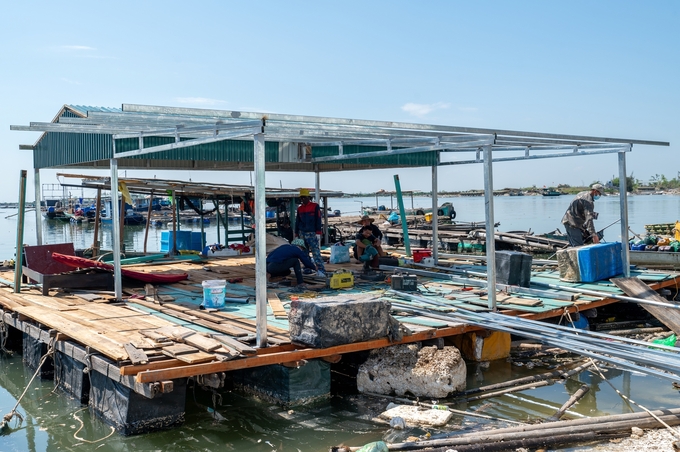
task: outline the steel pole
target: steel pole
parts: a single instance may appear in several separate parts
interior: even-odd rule
[[[111,208],[113,255],[114,263],[114,276],[115,298],[118,301],[122,301],[122,289],[121,260],[120,255],[121,251],[120,232],[121,231],[119,222],[120,216],[118,200],[119,193],[118,188],[118,164],[117,159],[113,158],[110,160],[111,180]],[[115,155],[115,140],[113,140],[113,155]]]
[[[432,166],[432,255],[435,265],[438,263],[438,246],[439,244],[438,233],[438,167],[436,164]],[[436,153],[438,161],[439,154],[440,153]]]
[[[265,192],[265,148],[264,133],[254,134],[254,159],[255,181],[255,241],[256,283],[256,340],[258,348],[263,348],[267,346],[267,292],[266,269],[266,224],[265,211],[266,207]],[[317,200],[319,191],[317,187]]]
[[[488,306],[492,311],[496,311],[496,293],[495,289],[496,285],[495,256],[494,212],[493,199],[493,179],[492,156],[492,150],[490,145],[483,147],[484,153],[484,173],[485,185],[486,235],[487,274],[488,289]]]
[[[22,270],[23,260],[23,242],[24,234],[25,212],[26,187],[27,181],[27,170],[20,170],[20,177],[19,198],[18,211],[17,232],[16,241],[16,256],[15,263],[14,286],[14,293],[20,293],[21,289]]]
[[[625,277],[630,277],[630,257],[628,245],[628,218],[627,195],[626,164],[626,159],[625,152],[618,152],[619,180],[619,192],[620,204],[621,226],[621,240],[622,250],[621,252],[623,271]]]
[[[401,221],[403,236],[403,241],[405,249],[405,255],[410,258],[411,255],[410,242],[409,238],[407,221],[403,201],[400,184],[399,177],[398,175],[394,175],[395,186],[398,205]]]
[[[36,239],[37,245],[43,245],[43,227],[41,209],[42,197],[40,177],[40,169],[35,167],[34,172],[35,209],[36,221]]]

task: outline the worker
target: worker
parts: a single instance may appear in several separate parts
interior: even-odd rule
[[[303,287],[303,277],[300,262],[307,268],[314,270],[317,269],[306,251],[304,239],[298,238],[293,240],[291,244],[285,244],[281,245],[272,251],[266,258],[266,266],[268,277],[275,276],[288,276],[292,267],[295,274],[298,287]]]
[[[297,212],[295,226],[295,236],[303,239],[308,249],[312,253],[312,257],[316,266],[317,276],[326,278],[325,266],[320,254],[320,238],[322,230],[321,217],[320,209],[318,204],[311,201],[309,189],[301,188],[299,194],[301,205],[298,207]]]
[[[601,184],[598,183],[591,185],[590,190],[581,192],[577,194],[570,204],[562,219],[562,223],[565,227],[570,246],[581,246],[591,239],[596,245],[601,239],[595,229],[594,222],[598,217],[598,213],[594,211],[594,201],[598,200],[604,193],[604,188]]]
[[[355,250],[355,257],[359,262],[364,263],[366,269],[369,265],[373,268],[379,268],[379,259],[385,254],[381,248],[380,241],[377,237],[373,235],[370,226],[363,226],[357,234],[355,241],[356,245]]]

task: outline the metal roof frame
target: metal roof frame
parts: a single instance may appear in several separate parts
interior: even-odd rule
[[[44,132],[34,146],[21,145],[20,149],[33,149],[38,189],[40,166],[35,163],[36,147],[51,133],[67,137],[62,141],[54,140],[53,146],[68,150],[68,139],[74,141],[75,154],[61,160],[59,167],[97,167],[107,160],[111,171],[110,184],[112,198],[118,198],[118,175],[119,161],[134,169],[151,169],[171,160],[177,165],[174,169],[253,169],[255,173],[255,224],[265,224],[265,171],[273,169],[315,173],[317,200],[319,196],[319,173],[325,171],[432,166],[433,239],[437,244],[437,171],[439,166],[484,163],[486,230],[494,230],[493,189],[493,162],[581,156],[614,153],[618,155],[622,238],[628,234],[625,154],[631,151],[634,144],[661,146],[670,146],[668,142],[436,125],[293,115],[124,104],[120,110],[65,105],[52,123],[32,123],[28,126],[10,126],[11,130]],[[256,228],[256,265],[257,347],[267,346],[266,309],[265,228]],[[219,154],[219,161],[210,153],[201,153],[201,145],[230,142],[249,142],[252,136],[252,162],[242,160],[243,152]],[[487,234],[487,285],[496,288],[494,234]],[[120,243],[114,239],[114,278],[116,282],[116,297],[121,299]],[[266,161],[266,142],[278,143],[279,151],[276,161]],[[622,246],[622,256],[625,277],[629,275],[628,247]],[[138,138],[138,149],[116,149],[118,143],[130,146],[129,139]],[[496,308],[496,290],[489,290],[488,297],[490,310]],[[118,203],[112,203],[113,217],[119,218]],[[81,135],[93,135],[95,139],[85,142]],[[159,141],[147,147],[145,140],[151,138]],[[512,153],[508,156],[494,157],[494,153]],[[437,261],[437,247],[433,247],[433,258]],[[114,238],[119,235],[114,221]],[[204,160],[213,166],[200,166]],[[173,138],[174,142],[160,142]],[[398,176],[394,178],[398,188]]]

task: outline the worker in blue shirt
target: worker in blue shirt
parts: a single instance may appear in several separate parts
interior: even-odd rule
[[[290,274],[290,269],[293,268],[298,286],[303,285],[303,279],[300,262],[308,269],[316,270],[316,267],[310,258],[305,246],[304,239],[298,238],[293,240],[291,244],[285,244],[280,246],[271,252],[267,257],[266,262],[267,273],[271,276],[286,276]]]

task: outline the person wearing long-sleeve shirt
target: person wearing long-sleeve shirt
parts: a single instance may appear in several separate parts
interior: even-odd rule
[[[266,261],[267,272],[272,276],[286,276],[290,274],[290,268],[293,268],[297,281],[297,285],[303,284],[303,279],[300,262],[307,268],[314,270],[316,268],[306,251],[304,241],[300,238],[293,240],[292,244],[285,244],[280,246],[274,250],[267,256]]]
[[[317,276],[325,277],[325,267],[320,253],[319,238],[322,231],[321,214],[319,205],[311,201],[310,193],[308,189],[301,189],[299,195],[301,203],[297,210],[295,229],[295,236],[303,239],[312,256],[317,269]]]
[[[596,244],[599,243],[599,237],[595,229],[594,221],[599,216],[594,210],[594,201],[600,198],[604,191],[604,187],[600,184],[594,184],[589,191],[584,191],[577,194],[570,204],[562,219],[562,223],[565,227],[568,239],[571,246],[579,246],[584,245],[586,238],[592,238],[592,242]]]

